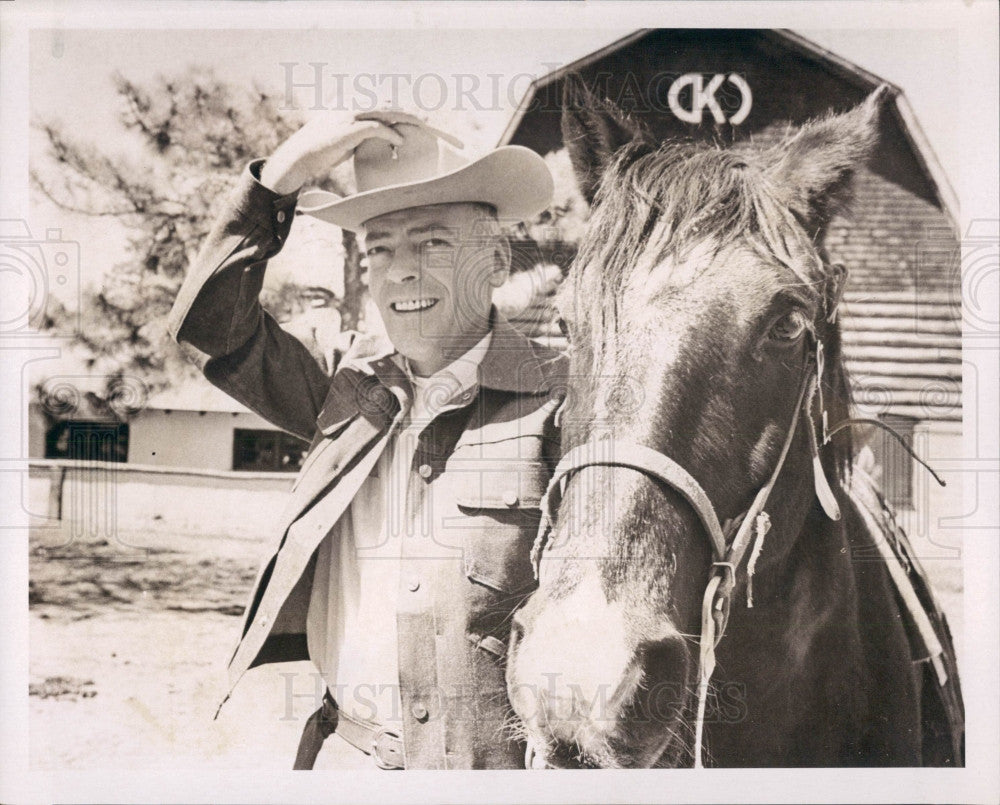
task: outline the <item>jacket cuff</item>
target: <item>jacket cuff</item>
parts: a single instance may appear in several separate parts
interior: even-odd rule
[[[179,291],[168,317],[168,331],[175,340],[186,341],[211,357],[232,351],[238,325],[255,326],[261,312],[258,300],[266,261],[279,252],[290,231],[298,193],[279,195],[262,184],[258,179],[263,159],[249,164],[230,193],[224,209],[211,228]],[[249,337],[241,328],[238,334]]]
[[[241,176],[232,200],[233,208],[237,215],[253,223],[283,242],[287,239],[294,215],[299,191],[284,195],[280,195],[261,183],[260,176],[265,160],[259,159],[249,163]]]

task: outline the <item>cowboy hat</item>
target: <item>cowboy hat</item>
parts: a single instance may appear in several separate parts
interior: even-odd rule
[[[400,145],[392,145],[384,139],[368,138],[354,150],[353,163],[358,192],[345,197],[323,190],[309,190],[300,195],[298,209],[303,212],[347,230],[358,231],[364,222],[381,215],[408,208],[445,203],[484,203],[494,207],[501,222],[512,223],[529,219],[549,205],[554,189],[553,177],[543,159],[536,152],[521,146],[500,147],[475,160],[469,160],[457,152],[463,144],[455,138],[408,115],[406,121],[391,124],[403,140]]]

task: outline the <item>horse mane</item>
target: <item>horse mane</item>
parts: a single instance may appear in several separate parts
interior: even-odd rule
[[[573,308],[574,330],[591,360],[595,376],[604,355],[614,351],[620,330],[621,302],[625,287],[638,271],[648,272],[669,258],[680,262],[694,246],[712,243],[716,253],[741,240],[766,260],[776,260],[796,274],[802,286],[822,296],[829,269],[820,232],[813,242],[803,223],[785,203],[762,167],[763,161],[758,152],[682,140],[654,144],[648,136],[641,136],[618,151],[607,167],[597,189],[588,228],[568,276],[558,294],[557,307],[567,312]],[[825,354],[824,391],[831,426],[849,415],[852,394],[843,361],[839,326],[822,306],[824,327],[815,334],[823,340]],[[844,479],[853,461],[853,447],[848,433],[841,434],[833,444],[836,476]]]

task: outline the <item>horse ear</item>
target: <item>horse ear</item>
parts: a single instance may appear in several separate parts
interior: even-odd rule
[[[867,161],[877,141],[881,109],[892,92],[887,85],[882,85],[851,111],[807,123],[792,138],[781,143],[772,152],[774,160],[768,172],[788,206],[815,231],[822,230],[840,207],[847,201],[855,171]]]
[[[568,151],[579,189],[588,203],[592,204],[601,178],[615,153],[622,147],[642,136],[642,128],[636,123],[626,118],[622,111],[605,99],[597,97],[590,92],[578,74],[571,73],[564,80],[561,125],[563,141]]]

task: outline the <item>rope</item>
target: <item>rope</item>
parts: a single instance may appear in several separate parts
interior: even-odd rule
[[[721,576],[713,575],[708,584],[703,598],[699,666],[698,694],[694,748],[694,768],[699,769],[703,768],[702,753],[704,726],[708,688],[716,665],[715,652],[715,620],[713,612],[717,591],[722,580]]]
[[[763,548],[764,537],[770,529],[771,525],[771,521],[769,516],[766,511],[762,511],[756,518],[756,534],[747,568],[747,608],[753,608],[753,581],[756,565]]]

